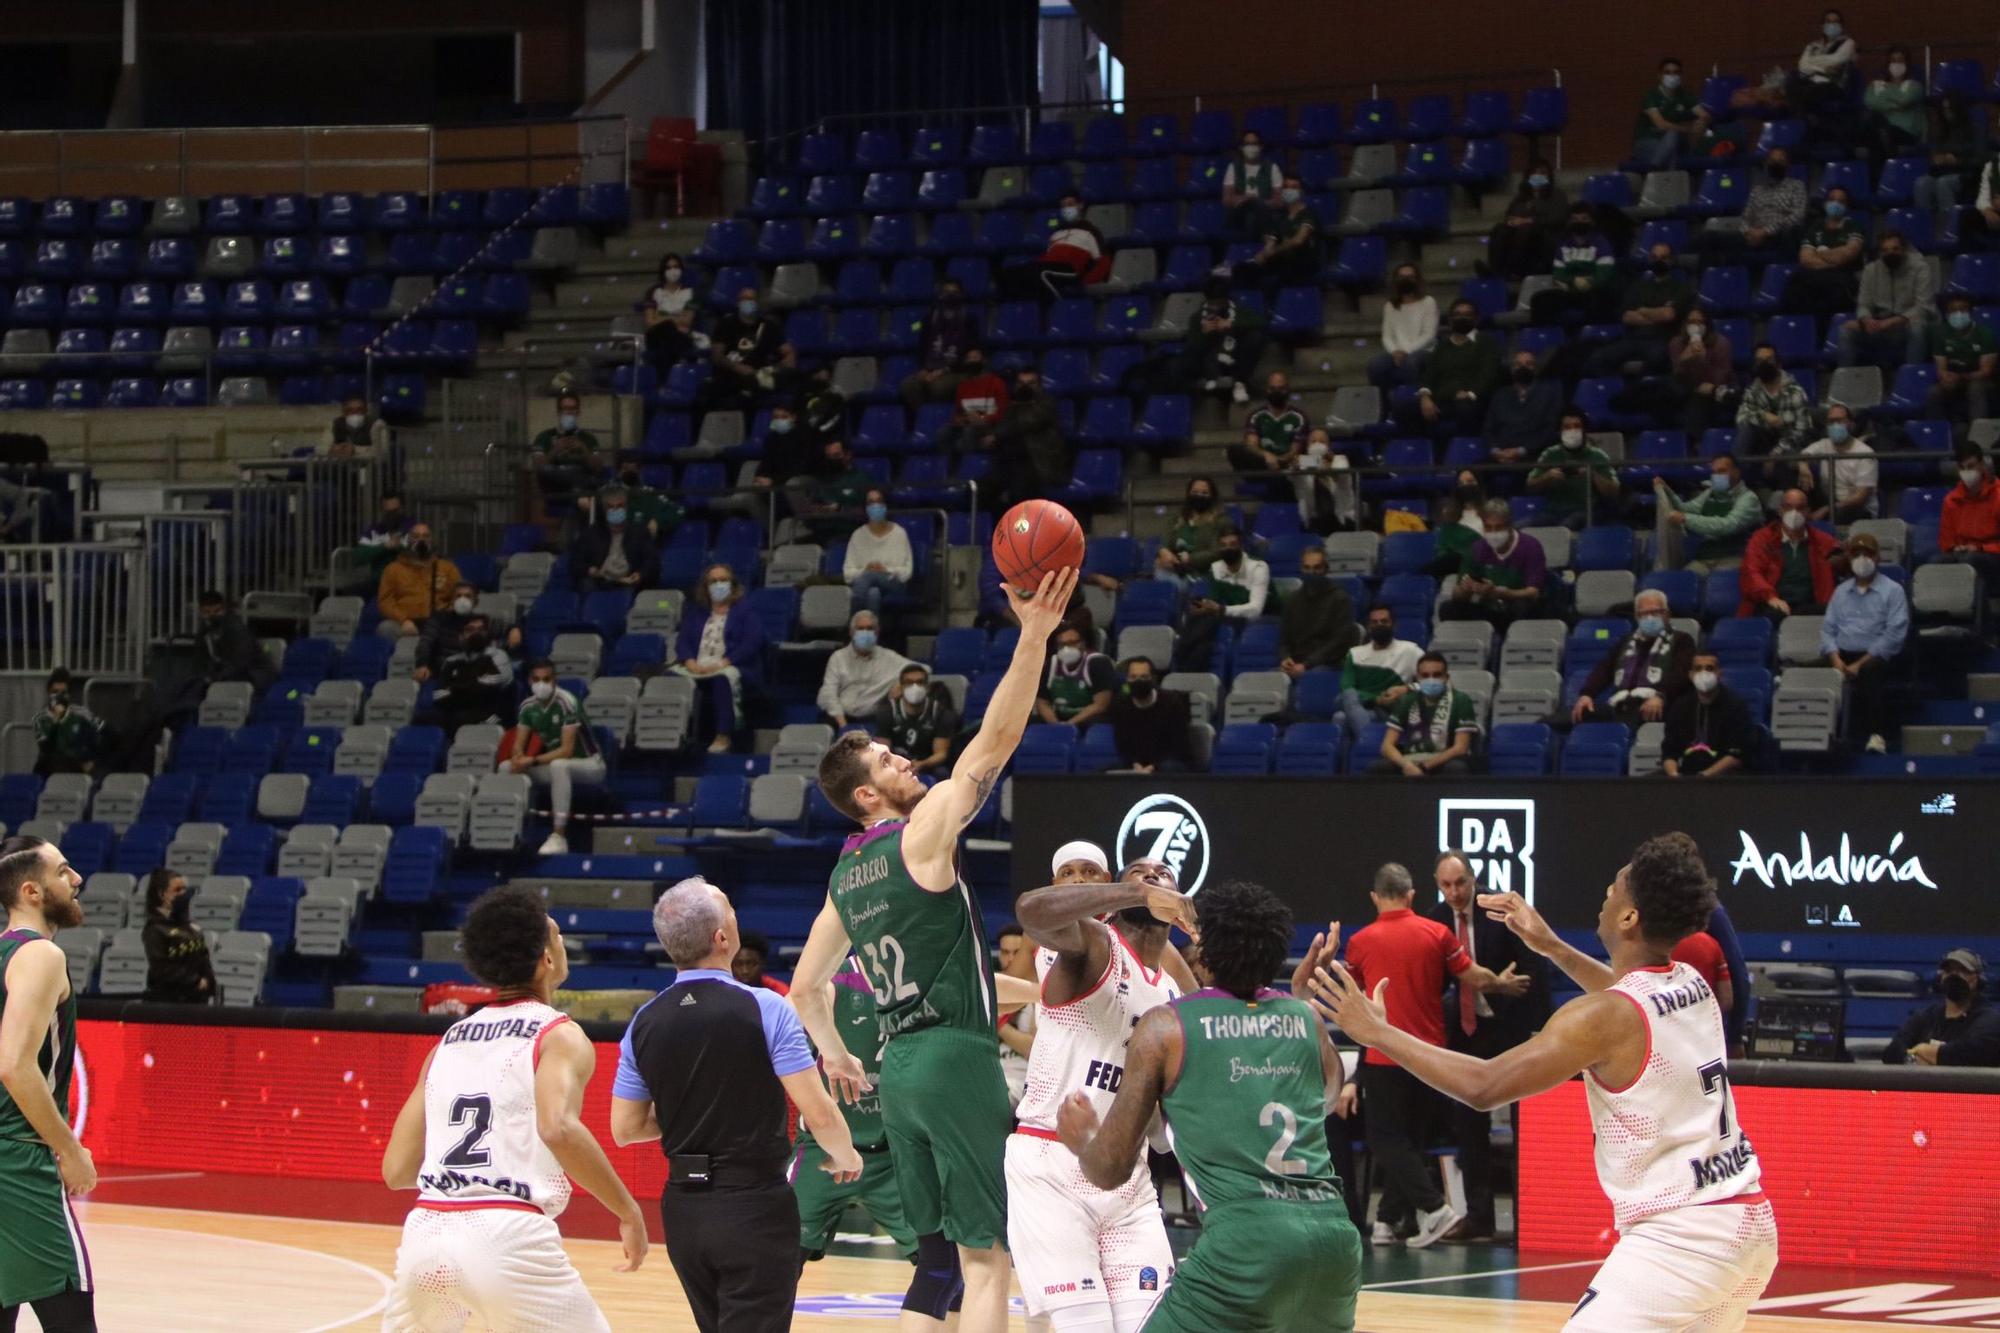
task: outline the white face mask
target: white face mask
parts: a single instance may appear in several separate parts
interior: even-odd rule
[[[1261,154],[1261,145],[1254,143],[1247,143],[1242,146],[1241,152],[1246,161],[1257,161]]]
[[[1565,447],[1576,448],[1582,445],[1584,441],[1584,432],[1573,428],[1561,431],[1560,441]]]
[[[365,423],[365,416],[361,413],[348,413],[343,418],[345,425],[350,429],[358,429]]]
[[[1876,560],[1866,556],[1856,556],[1850,562],[1850,569],[1857,580],[1865,580],[1872,578],[1877,568]]]
[[[535,700],[545,702],[552,697],[554,690],[554,685],[552,681],[537,680],[531,683],[531,692]]]
[[[1792,509],[1781,512],[1781,525],[1789,532],[1799,532],[1806,524],[1806,515],[1802,511]]]
[[[1490,547],[1498,554],[1504,554],[1514,544],[1515,534],[1511,528],[1496,530],[1485,530],[1485,539]]]
[[[1064,645],[1057,650],[1057,657],[1060,663],[1066,667],[1073,666],[1082,658],[1082,651],[1080,647],[1073,645]]]
[[[1712,671],[1696,671],[1691,674],[1691,680],[1698,692],[1705,694],[1714,691],[1720,681],[1717,673]]]
[[[1976,468],[1960,469],[1959,475],[1962,483],[1968,491],[1975,491],[1979,489],[1982,483],[1984,475],[1983,470]]]
[[[906,703],[912,706],[922,705],[927,696],[927,686],[922,683],[911,683],[903,687],[902,696]]]
[[[465,597],[459,597],[454,600],[453,609],[460,616],[470,615],[474,607],[473,599]]]
[[[1892,81],[1899,82],[1903,81],[1907,73],[1907,65],[1902,62],[1890,62],[1887,67],[1888,76]]]
[[[1330,452],[1328,443],[1323,441],[1311,441],[1307,447],[1307,453],[1311,458],[1322,459]]]

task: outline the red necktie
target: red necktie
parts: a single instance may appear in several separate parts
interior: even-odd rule
[[[1458,1000],[1459,1022],[1463,1033],[1469,1036],[1475,1033],[1477,1023],[1476,1002],[1476,993],[1466,982],[1462,973],[1458,985]],[[1457,913],[1459,943],[1470,960],[1473,953],[1473,940],[1468,914]]]

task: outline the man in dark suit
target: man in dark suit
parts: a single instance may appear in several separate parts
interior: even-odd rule
[[[1450,1048],[1487,1060],[1525,1041],[1548,1019],[1552,1007],[1545,961],[1500,923],[1487,919],[1474,900],[1478,885],[1467,855],[1449,848],[1438,855],[1433,874],[1442,899],[1428,914],[1452,931],[1472,961],[1498,975],[1501,984],[1478,993],[1452,983],[1444,991],[1445,1023]],[[1467,1214],[1440,1238],[1448,1243],[1492,1239],[1496,1233],[1490,1115],[1451,1100],[1450,1105],[1466,1192]]]

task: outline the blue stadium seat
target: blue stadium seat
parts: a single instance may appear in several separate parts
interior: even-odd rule
[[[210,197],[203,206],[203,230],[210,235],[229,235],[244,234],[252,230],[253,218],[253,206],[248,196],[236,194],[223,194]]]
[[[443,869],[449,860],[450,834],[446,829],[434,827],[403,827],[394,831],[384,868],[382,886],[384,898],[391,902],[428,902],[437,895]]]
[[[1733,604],[1726,618],[1718,619],[1710,631],[1707,640],[1707,647],[1715,653],[1725,668],[1748,667],[1766,668],[1770,661],[1775,636],[1772,622],[1761,616],[1735,617]]]
[[[1296,722],[1287,728],[1277,747],[1274,772],[1286,776],[1327,777],[1337,775],[1345,738],[1343,728],[1335,722]]]
[[[113,236],[127,237],[136,235],[144,222],[144,211],[137,198],[126,195],[114,195],[98,200],[94,212],[93,229],[99,237]]]
[[[1585,722],[1573,727],[1561,758],[1560,771],[1563,776],[1624,777],[1632,734],[1622,722]]]
[[[269,874],[277,849],[277,829],[266,823],[244,822],[232,826],[222,841],[213,869],[215,875],[254,877]]]
[[[1014,771],[1018,774],[1065,774],[1071,771],[1077,746],[1077,730],[1066,724],[1047,724],[1033,723],[1026,728],[1014,759]]]
[[[1677,617],[1693,616],[1698,613],[1701,601],[1701,581],[1699,576],[1688,570],[1655,570],[1642,575],[1637,585],[1637,591],[1658,590],[1667,596],[1671,615]]]
[[[1575,539],[1572,552],[1572,568],[1579,572],[1598,570],[1629,570],[1633,568],[1635,543],[1633,529],[1623,526],[1597,526],[1584,529]]]
[[[852,162],[855,169],[862,172],[871,172],[902,166],[906,160],[900,134],[893,130],[877,130],[865,130],[856,137]]]
[[[943,123],[921,126],[912,140],[909,161],[925,167],[954,166],[960,159],[963,149],[963,131],[955,124]]]
[[[1271,723],[1248,722],[1227,724],[1216,738],[1210,771],[1220,774],[1264,774],[1270,772],[1278,729]]]
[[[804,135],[800,143],[797,167],[802,174],[815,175],[843,170],[847,164],[845,144],[838,133],[821,132]]]
[[[852,177],[839,174],[820,174],[812,177],[807,186],[805,210],[808,215],[824,218],[834,214],[852,213],[856,205],[857,195]]]
[[[1021,161],[1023,157],[1018,130],[1012,123],[982,124],[974,127],[966,159],[970,165],[984,167],[1012,165]]]
[[[157,382],[148,378],[125,377],[113,380],[104,400],[105,407],[140,408],[157,406],[159,402],[159,387]]]
[[[1541,723],[1503,723],[1493,726],[1487,747],[1489,773],[1502,777],[1537,777],[1547,774],[1553,743],[1553,733],[1548,725]]]
[[[372,202],[365,196],[354,192],[336,191],[321,195],[317,204],[317,227],[321,233],[348,233],[366,230],[373,220]]]

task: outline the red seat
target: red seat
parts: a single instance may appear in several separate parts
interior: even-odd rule
[[[676,215],[686,214],[688,196],[692,191],[698,203],[713,204],[721,166],[720,145],[700,141],[694,119],[659,117],[650,122],[644,159],[634,165],[632,184],[638,188],[659,189],[671,184],[675,191]]]

